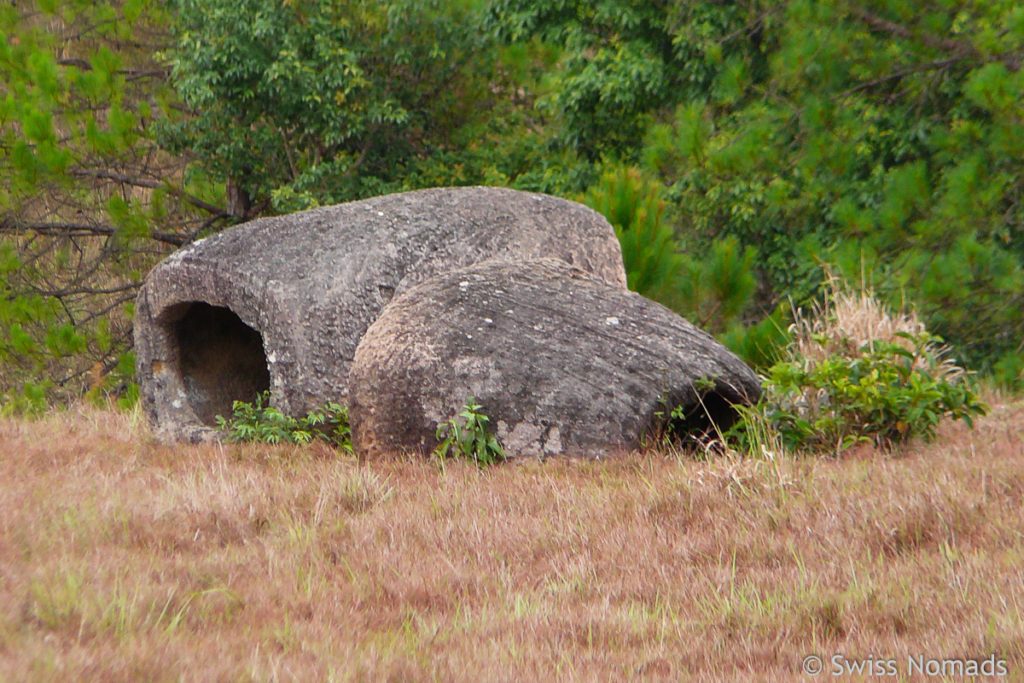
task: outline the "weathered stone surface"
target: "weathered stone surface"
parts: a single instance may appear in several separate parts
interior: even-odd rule
[[[619,287],[626,287],[620,248],[611,227],[603,217],[582,205],[547,196],[496,188],[439,188],[393,195],[250,222],[186,246],[152,270],[139,295],[134,326],[137,369],[144,408],[163,438],[195,438],[204,434],[216,414],[230,414],[232,399],[252,400],[258,390],[271,388],[275,406],[291,414],[300,414],[328,400],[344,400],[349,369],[358,342],[381,308],[395,295],[431,276],[496,256],[517,259],[552,256],[580,266]]]
[[[357,454],[372,456],[400,452],[429,453],[436,445],[435,428],[457,414],[469,395],[478,399],[504,447],[514,455],[537,456],[565,454],[601,457],[637,447],[663,405],[697,406],[697,379],[714,378],[715,389],[703,399],[718,421],[733,403],[757,400],[762,390],[757,376],[738,358],[710,336],[661,305],[612,285],[560,261],[544,259],[517,263],[489,261],[435,277],[395,298],[366,332],[356,352],[350,376],[349,412]]]

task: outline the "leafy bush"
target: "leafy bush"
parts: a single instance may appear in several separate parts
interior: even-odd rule
[[[253,403],[233,401],[233,417],[229,420],[220,415],[216,417],[218,427],[229,432],[229,440],[233,442],[258,441],[256,442],[306,444],[317,438],[348,452],[352,452],[347,410],[344,406],[331,402],[301,418],[292,417],[269,405],[271,392],[265,391],[257,395]]]
[[[906,335],[918,347],[914,352],[892,342],[878,342],[861,348],[859,357],[852,358],[834,354],[809,367],[798,361],[779,362],[771,368],[767,384],[770,399],[762,405],[765,417],[779,431],[785,445],[792,449],[833,450],[837,453],[854,444],[867,441],[884,447],[914,436],[934,437],[935,428],[943,417],[966,420],[971,425],[972,417],[986,413],[986,407],[964,382],[952,382],[921,368],[921,364],[935,361],[925,348],[935,337]]]
[[[963,378],[964,372],[950,357],[950,349],[943,344],[939,338],[929,334],[925,326],[914,313],[892,313],[878,301],[872,293],[865,290],[853,291],[837,278],[830,276],[825,297],[806,314],[799,310],[795,312],[790,351],[791,359],[801,359],[812,366],[836,355],[854,359],[861,355],[865,345],[872,346],[878,342],[895,344],[914,354],[914,366],[952,382]]]
[[[917,436],[931,439],[941,418],[963,419],[970,425],[974,416],[982,415],[988,410],[965,381],[964,372],[948,358],[948,349],[912,315],[891,315],[868,293],[852,294],[840,291],[833,281],[832,291],[811,320],[798,314],[788,358],[772,365],[765,382],[765,397],[759,405],[741,412],[741,419],[727,434],[744,451],[753,447],[751,434],[763,432],[765,423],[778,433],[784,445],[793,450],[832,451],[837,454],[855,443],[870,442],[883,447]]]
[[[439,445],[434,451],[442,460],[448,456],[465,458],[473,461],[480,467],[491,465],[504,460],[508,457],[495,436],[488,432],[489,417],[480,411],[483,406],[475,402],[475,397],[468,397],[463,410],[459,415],[462,419],[461,426],[455,418],[438,426],[436,435]]]

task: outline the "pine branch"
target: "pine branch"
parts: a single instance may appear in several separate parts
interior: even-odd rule
[[[1016,71],[1020,69],[1022,62],[1022,55],[1017,51],[995,55],[987,59],[969,42],[940,37],[920,31],[915,32],[903,25],[891,21],[878,16],[858,7],[853,7],[851,11],[852,15],[864,22],[873,30],[885,32],[902,39],[916,39],[926,46],[945,51],[954,60],[973,59],[981,61],[1002,61],[1010,71]]]
[[[900,79],[906,76],[922,72],[942,69],[967,59],[965,56],[957,56],[908,67],[860,84],[838,94],[836,97],[840,99],[859,91],[872,88],[894,80]]]
[[[978,57],[977,51],[971,43],[946,38],[942,38],[925,33],[915,33],[905,26],[901,25],[878,16],[858,7],[853,7],[851,11],[854,16],[861,20],[874,30],[886,32],[897,37],[905,39],[917,39],[927,46],[943,50],[959,58]]]

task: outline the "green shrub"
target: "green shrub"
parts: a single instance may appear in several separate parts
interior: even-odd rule
[[[987,409],[965,382],[952,382],[921,367],[922,359],[931,365],[935,359],[928,354],[927,347],[935,338],[928,335],[906,336],[916,347],[913,352],[893,342],[878,342],[862,347],[857,358],[832,354],[812,366],[796,361],[781,361],[771,368],[766,384],[768,399],[758,406],[766,420],[778,431],[784,444],[792,450],[833,451],[837,454],[850,446],[864,441],[884,447],[915,436],[931,439],[941,418],[963,419],[970,425],[974,416],[984,414]],[[748,427],[749,415],[732,432],[743,440],[743,433]]]
[[[271,392],[265,391],[257,395],[253,403],[233,401],[233,416],[230,420],[219,415],[215,418],[219,428],[228,431],[230,442],[257,442],[306,444],[317,438],[348,452],[352,452],[351,439],[347,410],[344,406],[331,402],[301,418],[292,417],[269,405]]]
[[[931,439],[941,418],[961,419],[972,425],[972,418],[988,410],[965,380],[965,372],[948,358],[948,350],[937,336],[929,334],[913,314],[891,314],[868,292],[849,293],[833,281],[828,295],[808,319],[797,312],[787,357],[771,366],[765,379],[765,394],[760,404],[740,412],[741,418],[726,436],[743,451],[754,446],[751,434],[763,432],[765,423],[778,433],[783,445],[791,450],[830,451],[837,454],[855,443],[870,442],[883,448],[916,436]]]
[[[489,417],[480,411],[483,406],[476,403],[474,397],[469,397],[458,417],[462,418],[462,425],[455,418],[438,426],[435,436],[440,443],[433,453],[442,459],[449,457],[462,457],[473,461],[480,467],[491,465],[504,460],[508,457],[495,436],[488,432]]]
[[[1004,354],[992,367],[992,378],[999,387],[1017,393],[1024,391],[1024,355],[1012,352]]]
[[[717,335],[717,339],[749,365],[756,370],[766,369],[783,358],[790,339],[788,328],[789,306],[781,303],[770,315],[758,323],[751,325],[745,325],[741,323],[734,323],[722,333]]]

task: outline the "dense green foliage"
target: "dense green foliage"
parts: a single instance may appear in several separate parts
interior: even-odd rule
[[[452,3],[402,1],[386,4],[364,0],[323,0],[314,4],[273,0],[180,0],[172,61],[174,85],[196,114],[164,130],[170,149],[192,151],[203,167],[230,181],[237,194],[235,212],[242,217],[268,210],[287,211],[399,190],[421,162],[441,148],[456,146],[459,128],[481,118],[486,110],[490,52],[468,9]]]
[[[834,353],[814,364],[798,361],[781,361],[770,368],[765,388],[768,399],[748,412],[732,432],[741,447],[748,447],[750,421],[765,420],[788,449],[838,453],[857,443],[866,442],[885,447],[913,437],[932,438],[941,418],[961,419],[971,424],[973,416],[985,414],[986,408],[966,382],[951,382],[936,370],[937,360],[927,352],[930,336],[909,337],[915,348],[909,351],[904,345],[881,341],[862,347],[859,354],[851,357]]]
[[[291,0],[28,0],[0,8],[0,359],[0,402],[6,410],[33,410],[80,395],[132,397],[131,304],[144,273],[168,249],[247,218],[394,191],[441,185],[492,184],[546,192],[584,201],[608,216],[621,240],[630,286],[700,323],[759,368],[771,367],[786,342],[791,307],[821,297],[826,268],[869,286],[895,306],[910,305],[952,346],[960,362],[1024,387],[1024,57],[1024,9],[1009,0],[925,3],[858,0],[832,2],[576,0],[295,1]]]
[[[331,402],[301,418],[286,415],[270,405],[270,393],[266,391],[256,396],[254,402],[233,401],[231,418],[217,415],[217,427],[228,432],[228,439],[234,442],[256,442],[305,444],[317,439],[348,452],[352,451],[350,431],[347,410],[344,406]]]
[[[786,342],[785,307],[780,307],[759,322],[749,320],[748,315],[754,301],[756,284],[754,274],[757,252],[751,247],[741,247],[737,239],[731,235],[715,241],[703,249],[689,250],[664,218],[665,203],[661,186],[643,177],[637,169],[620,168],[609,171],[582,198],[584,202],[607,217],[614,228],[621,245],[628,286],[633,290],[662,303],[688,318],[701,327],[717,334],[744,359],[758,367],[770,365]]]
[[[459,416],[439,425],[436,432],[436,438],[439,444],[433,453],[443,461],[446,457],[460,457],[472,461],[480,468],[506,460],[507,455],[495,436],[489,432],[490,419],[483,411],[483,406],[475,401],[475,397],[469,397],[466,402]]]
[[[1024,122],[1021,118],[1023,92],[1024,10],[1017,2],[899,3],[871,0],[833,2],[671,2],[653,5],[625,0],[603,2],[514,0],[497,5],[496,17],[510,41],[537,35],[566,49],[559,76],[563,85],[547,101],[561,116],[562,138],[588,155],[612,155],[636,161],[647,175],[665,185],[669,220],[697,246],[731,235],[757,250],[760,306],[788,295],[799,301],[818,292],[821,262],[836,264],[849,276],[863,277],[896,304],[905,296],[964,359],[981,368],[1001,364],[1011,381],[1024,334],[1024,243],[1020,234],[1024,217]]]
[[[655,4],[641,0],[605,0],[596,3],[583,0],[499,0],[492,5],[492,21],[499,35],[508,42],[520,42],[538,38],[564,48],[564,56],[553,76],[559,83],[542,97],[537,105],[560,116],[563,123],[558,140],[590,158],[615,157],[635,158],[645,131],[661,108],[683,101],[705,99],[716,84],[725,43],[731,53],[759,54],[760,33],[745,30],[744,22],[760,10],[749,3],[689,2],[677,0]]]

